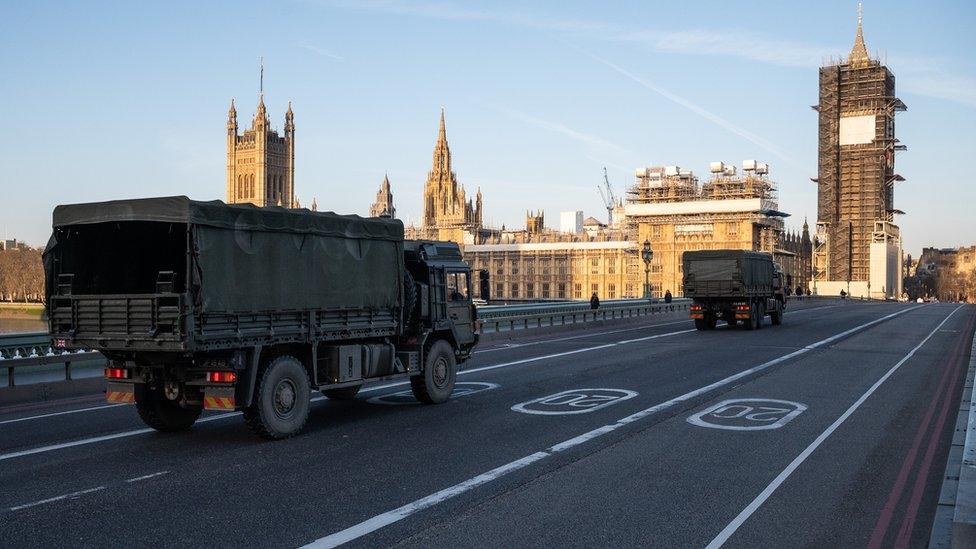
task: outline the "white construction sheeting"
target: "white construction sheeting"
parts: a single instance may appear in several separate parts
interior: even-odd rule
[[[839,145],[869,144],[873,142],[876,136],[876,115],[861,115],[859,116],[848,116],[840,118],[839,135]]]
[[[769,201],[765,201],[759,198],[750,198],[748,199],[704,200],[662,203],[627,204],[625,208],[627,217],[655,216],[664,215],[686,215],[706,213],[758,212],[764,210],[776,210],[776,205]]]
[[[464,248],[464,253],[483,252],[530,251],[588,250],[637,249],[637,243],[629,241],[602,241],[600,242],[558,242],[536,243],[492,244],[471,245]]]

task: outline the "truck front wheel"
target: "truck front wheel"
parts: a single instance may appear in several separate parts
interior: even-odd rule
[[[445,402],[450,396],[453,391],[457,374],[457,366],[453,349],[446,341],[439,340],[430,347],[425,358],[423,373],[411,378],[411,389],[416,399],[427,404],[437,404]]]
[[[175,432],[185,430],[192,426],[202,413],[202,407],[192,407],[184,408],[165,398],[161,391],[137,385],[135,392],[135,404],[140,417],[147,426],[162,432]]]
[[[246,424],[255,434],[268,439],[283,439],[295,435],[303,428],[309,414],[310,400],[310,385],[307,373],[301,362],[293,357],[285,355],[274,359],[265,367],[258,384],[253,403],[243,411]]]

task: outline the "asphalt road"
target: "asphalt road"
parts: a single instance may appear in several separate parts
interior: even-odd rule
[[[927,543],[976,321],[976,306],[836,302],[792,306],[782,325],[751,332],[737,330],[693,331],[690,321],[649,320],[646,325],[595,329],[484,345],[458,378],[463,394],[440,406],[422,406],[402,394],[405,385],[375,385],[351,402],[315,401],[305,433],[288,441],[264,442],[249,434],[238,414],[206,414],[190,432],[168,435],[146,431],[131,406],[111,406],[90,398],[0,412],[0,546],[300,546],[306,544],[364,546],[687,546],[772,547],[795,546],[923,546]]]

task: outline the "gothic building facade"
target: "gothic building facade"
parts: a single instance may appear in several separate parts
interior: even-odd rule
[[[262,93],[250,128],[239,134],[236,110],[233,99],[228,113],[227,132],[227,163],[226,200],[228,204],[249,203],[260,207],[277,205],[288,208],[298,207],[294,193],[295,125],[290,101],[285,117],[284,136],[272,128],[263,99]]]
[[[449,240],[462,241],[457,237],[465,232],[469,233],[476,232],[482,228],[482,196],[479,188],[474,201],[467,199],[464,187],[458,183],[456,174],[452,168],[451,154],[446,135],[445,115],[442,107],[438,135],[433,154],[433,163],[425,184],[423,198],[424,210],[421,231],[427,237]]]
[[[818,113],[818,218],[814,267],[818,288],[824,294],[835,295],[841,290],[853,295],[883,298],[901,296],[901,234],[893,216],[901,212],[894,207],[894,184],[904,179],[894,172],[895,153],[906,149],[895,136],[895,114],[908,108],[895,95],[895,78],[891,71],[878,60],[870,57],[863,38],[862,19],[859,12],[854,46],[846,58],[828,64],[819,70],[819,103],[814,108]]]
[[[379,191],[377,192],[375,202],[370,206],[369,217],[383,217],[396,218],[396,211],[393,200],[393,195],[391,191],[391,186],[387,175],[385,175]]]

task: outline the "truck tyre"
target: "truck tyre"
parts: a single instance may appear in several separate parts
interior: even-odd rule
[[[414,328],[416,315],[413,314],[418,302],[417,295],[417,289],[414,278],[408,270],[404,270],[403,287],[404,295],[403,308],[404,324],[407,332],[413,332]]]
[[[362,387],[362,385],[358,385],[356,386],[346,387],[331,389],[326,389],[322,391],[323,395],[332,400],[350,400],[354,398]]]
[[[772,325],[781,325],[782,321],[783,314],[784,310],[780,307],[777,308],[770,312],[770,319]]]
[[[697,330],[702,331],[707,329],[706,322],[704,319],[694,319],[695,327]]]
[[[760,329],[764,326],[765,318],[766,314],[765,305],[761,304],[756,304],[756,328]]]
[[[744,327],[748,330],[754,330],[758,328],[758,305],[753,304],[750,309],[750,318],[743,320]]]
[[[457,366],[453,349],[445,340],[437,340],[428,350],[425,359],[423,372],[419,375],[410,378],[412,393],[418,401],[427,404],[437,404],[445,402],[450,396],[453,391],[457,374]]]
[[[731,312],[728,316],[727,323],[728,327],[731,329],[735,328],[737,325],[737,320]]]
[[[707,330],[713,330],[716,328],[718,319],[714,316],[708,316],[705,320]]]
[[[251,431],[265,439],[282,439],[290,437],[301,431],[308,417],[310,404],[310,384],[306,370],[299,360],[291,356],[285,355],[276,358],[267,365],[260,374],[252,405],[243,411],[246,424]]]
[[[139,415],[145,424],[154,429],[163,432],[175,432],[185,430],[192,426],[202,413],[202,407],[183,408],[174,402],[166,399],[160,391],[137,385],[135,392],[135,403]]]

